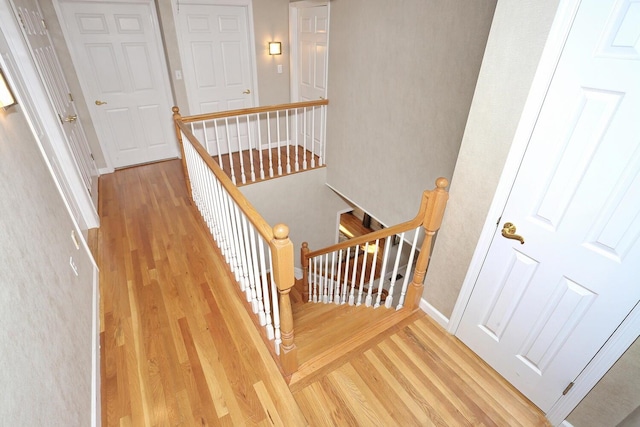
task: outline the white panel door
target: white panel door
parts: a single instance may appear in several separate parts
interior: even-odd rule
[[[183,64],[183,73],[189,101],[190,114],[198,114],[253,107],[253,72],[254,68],[249,37],[248,6],[195,5],[179,4],[178,19],[180,46]]]
[[[167,71],[157,27],[153,3],[88,2],[63,0],[59,3],[67,33],[67,39],[85,95],[91,102],[92,116],[101,142],[113,167],[123,167],[177,157],[178,149],[172,122],[172,102],[169,92]]]
[[[74,102],[44,22],[39,5],[36,0],[13,0],[14,7],[21,22],[22,30],[49,96],[52,105],[58,116],[74,159],[87,191],[91,193],[93,180],[98,174],[82,125],[77,119],[77,113]]]
[[[640,299],[640,2],[625,0],[584,0],[579,9],[531,137],[530,142],[497,230],[456,335],[545,412],[561,397],[563,391],[580,373]],[[507,221],[515,224],[525,243],[502,237],[502,227]]]
[[[328,5],[320,5],[309,7],[300,7],[298,12],[297,35],[297,58],[298,101],[311,101],[321,99],[325,99],[327,95],[329,18]],[[320,107],[306,112],[304,119],[308,126],[299,126],[300,134],[299,141],[306,141],[305,145],[315,153],[324,153],[321,131],[325,128],[321,125],[323,119]],[[316,160],[312,158],[312,168]]]

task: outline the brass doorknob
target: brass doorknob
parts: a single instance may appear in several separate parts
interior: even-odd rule
[[[97,100],[95,101],[95,105],[99,106],[102,105],[106,104],[108,103],[103,101]]]
[[[251,93],[250,89],[247,89],[241,93],[245,94],[249,94]]]
[[[521,244],[524,244],[524,239],[522,236],[515,234],[516,230],[516,226],[513,223],[507,222],[503,225],[502,234],[502,236],[509,239],[519,240]]]
[[[75,122],[77,119],[77,115],[70,115],[63,119],[64,122]]]

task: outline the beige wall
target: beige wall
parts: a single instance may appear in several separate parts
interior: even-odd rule
[[[575,427],[589,427],[616,426],[640,407],[640,339],[636,339],[635,343],[631,346],[609,371],[596,385],[567,419]],[[636,421],[640,421],[640,414],[633,414]],[[640,425],[640,424],[627,424],[628,427]]]
[[[384,0],[333,0],[331,6],[328,96],[330,101],[327,123],[327,151],[328,183],[386,225],[391,225],[413,218],[423,190],[434,188],[435,179],[440,176],[451,178],[471,101],[495,5],[495,0],[466,1],[462,0],[411,0],[400,2]]]
[[[307,241],[311,250],[322,248],[336,243],[338,220],[338,212],[351,208],[348,204],[325,185],[326,179],[326,168],[319,168],[314,170],[240,187],[242,192],[263,216],[271,226],[281,223],[287,224],[290,229],[290,238],[294,244],[295,262],[295,267],[300,268],[300,248],[303,241]]]
[[[450,316],[457,298],[491,203],[510,147],[558,4],[558,0],[530,0],[526,2],[501,0],[497,6],[494,18],[459,154],[453,175],[449,201],[427,276],[424,297],[445,316]]]
[[[56,424],[72,426],[90,426],[91,406],[91,349],[93,265],[87,252],[75,248],[69,235],[74,226],[19,105],[6,110],[0,109],[0,240],[0,386],[2,396],[0,400],[0,424],[15,426],[19,425],[40,426]],[[74,275],[69,265],[71,255],[79,269],[79,278]],[[3,38],[0,32],[0,52],[6,52]]]

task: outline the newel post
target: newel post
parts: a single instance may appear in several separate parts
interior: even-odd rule
[[[172,107],[174,126],[175,126],[176,136],[179,144],[181,155],[183,170],[185,181],[190,198],[193,198],[192,190],[187,166],[185,153],[183,143],[182,132],[178,125],[182,118],[179,112],[179,107],[175,106]]]
[[[293,245],[288,236],[289,230],[287,226],[283,224],[278,224],[273,229],[274,239],[272,242],[274,277],[279,294],[280,316],[280,325],[282,341],[280,345],[280,359],[283,369],[286,374],[293,374],[297,369],[297,349],[294,340],[294,329],[291,303],[289,293],[295,282],[294,269],[294,264]]]
[[[303,275],[302,281],[303,287],[302,291],[303,301],[305,302],[309,301],[309,289],[308,266],[309,262],[307,256],[309,252],[308,243],[303,241],[301,249],[301,260]]]
[[[427,192],[428,201],[423,224],[425,231],[425,237],[423,241],[416,265],[412,281],[408,288],[404,305],[410,310],[414,310],[419,307],[419,303],[424,289],[424,280],[430,257],[433,237],[436,231],[440,228],[446,205],[449,196],[445,188],[449,185],[446,178],[441,177],[436,180],[436,189]]]

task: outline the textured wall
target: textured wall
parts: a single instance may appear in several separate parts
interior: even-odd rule
[[[640,339],[636,340],[631,346],[589,393],[567,419],[575,427],[589,427],[616,426],[624,421],[629,416],[628,424],[622,424],[626,427],[636,426],[640,425]],[[639,412],[631,416],[634,411]]]
[[[0,323],[0,390],[0,424],[10,426],[42,426],[47,425],[90,426],[91,408],[91,339],[93,266],[86,252],[76,249],[70,237],[73,224],[22,113],[20,105],[5,111],[0,109]],[[69,256],[74,258],[80,274],[77,278],[69,266]]]
[[[382,222],[390,226],[412,218],[423,190],[433,188],[435,179],[440,176],[451,177],[456,160],[495,6],[495,0],[466,1],[462,0],[407,0],[401,1],[373,0],[333,0],[331,6],[328,96],[330,100],[327,123],[327,147],[328,183]]]
[[[303,241],[307,241],[311,250],[319,249],[336,243],[336,239],[338,223],[338,213],[351,207],[325,185],[326,179],[326,168],[314,170],[240,187],[242,192],[263,216],[271,226],[281,222],[288,225],[290,229],[290,238],[294,244],[295,266],[300,268],[300,248]]]

